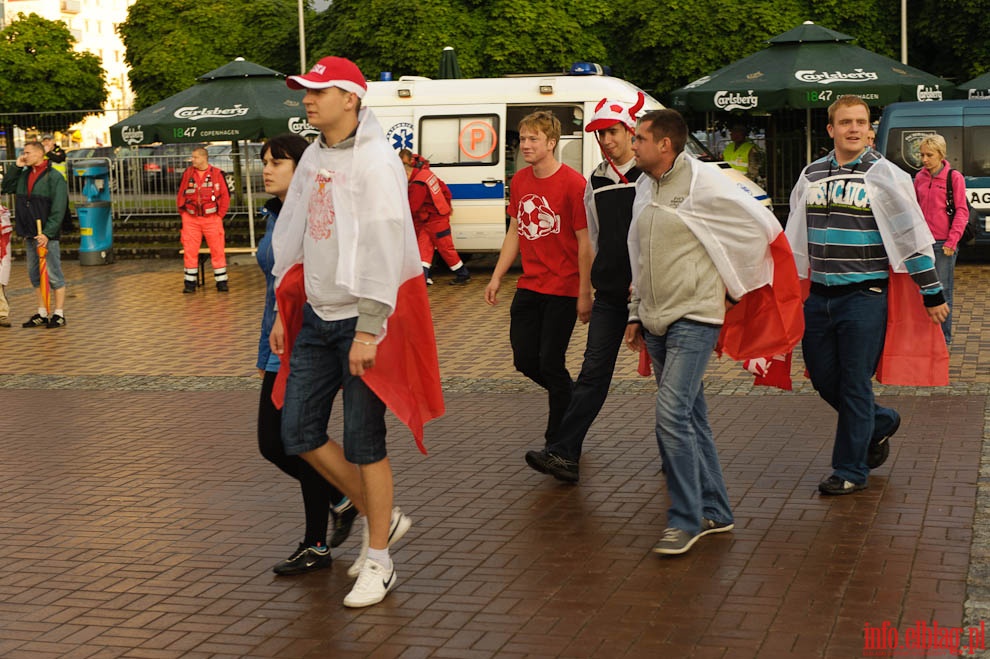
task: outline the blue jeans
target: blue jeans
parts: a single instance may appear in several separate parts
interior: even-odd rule
[[[371,464],[387,458],[385,442],[386,428],[384,417],[385,405],[360,377],[349,374],[349,355],[357,321],[356,317],[335,321],[326,321],[320,318],[307,302],[303,311],[303,324],[295,340],[290,359],[290,372],[287,382],[282,417],[282,438],[286,455],[298,455],[318,448],[327,442],[327,428],[335,395],[342,389],[344,398],[343,431],[343,446],[346,459],[354,464]]]
[[[802,343],[803,356],[814,387],[825,401],[839,413],[832,455],[833,474],[853,483],[865,484],[869,471],[866,461],[871,438],[888,433],[898,416],[894,410],[875,405],[872,381],[884,344],[887,316],[887,292],[885,287],[881,292],[863,290],[836,297],[826,297],[812,292],[806,300],[804,310],[806,327]]]
[[[671,506],[668,511],[667,527],[680,529],[694,535],[701,530],[702,517],[721,523],[733,523],[733,517],[711,429],[708,422],[703,387],[703,377],[720,332],[719,327],[683,319],[673,323],[663,336],[644,333],[658,387],[656,399],[656,435],[662,459],[666,468],[666,477]]]
[[[545,439],[548,444],[552,441],[571,400],[573,382],[566,367],[566,353],[577,316],[576,298],[545,294],[526,289],[517,289],[510,308],[510,340],[515,368],[548,392],[549,411]]]
[[[49,240],[47,244],[47,252],[46,263],[50,289],[56,290],[66,286],[61,266],[59,240]],[[26,249],[26,262],[31,285],[35,288],[40,288],[40,279],[39,260],[37,252],[37,242],[35,238],[27,237],[25,241]]]
[[[592,310],[582,368],[573,389],[571,399],[553,441],[546,449],[574,462],[580,459],[584,438],[601,409],[607,397],[618,353],[621,347],[628,319],[628,309],[625,302],[604,300],[596,296]]]
[[[947,344],[951,344],[952,309],[953,301],[954,269],[958,254],[958,250],[950,256],[945,255],[942,250],[945,241],[938,241],[934,242],[935,267],[936,273],[941,283],[945,300],[950,309],[949,316],[940,324]]]

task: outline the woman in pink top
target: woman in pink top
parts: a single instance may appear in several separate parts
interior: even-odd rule
[[[953,296],[953,275],[958,245],[968,220],[969,213],[965,183],[962,173],[951,168],[946,158],[946,141],[940,134],[930,134],[919,142],[919,152],[923,167],[915,177],[915,187],[918,201],[934,239],[935,268],[943,289],[943,293],[950,308],[950,314],[941,325],[947,344],[951,344],[951,331]],[[953,205],[951,216],[948,208],[946,187],[951,175]]]

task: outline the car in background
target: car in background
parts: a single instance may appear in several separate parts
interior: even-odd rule
[[[137,188],[140,175],[140,164],[137,159],[145,147],[135,147],[127,146],[115,147],[100,146],[96,147],[85,147],[72,150],[66,152],[66,174],[70,192],[79,193],[84,185],[80,177],[85,166],[97,164],[108,165],[110,169],[110,182],[112,192],[119,192],[121,188],[133,190]]]
[[[253,192],[264,191],[263,176],[263,165],[260,159],[260,153],[264,143],[242,143],[240,150],[239,158],[241,165],[241,190],[247,190],[247,177],[250,176],[251,188]],[[210,164],[222,170],[225,174],[228,189],[232,194],[235,189],[235,171],[233,149],[232,144],[228,142],[211,144],[206,147]]]
[[[201,143],[188,143],[184,144],[160,144],[148,147],[146,152],[142,152],[141,162],[142,172],[142,183],[145,192],[151,194],[168,194],[175,195],[183,173],[190,164],[190,156],[193,149],[207,146]]]

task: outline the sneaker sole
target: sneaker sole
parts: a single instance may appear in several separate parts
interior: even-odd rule
[[[324,560],[319,560],[309,567],[305,566],[286,568],[280,570],[278,566],[273,567],[273,573],[279,576],[292,576],[306,573],[330,567],[332,564],[332,558],[328,557]]]
[[[579,480],[579,475],[563,470],[555,468],[551,466],[547,472],[559,481],[570,483],[577,483]]]
[[[393,569],[392,579],[390,584],[381,596],[381,597],[368,600],[358,600],[350,599],[350,595],[344,598],[343,603],[344,606],[350,608],[362,608],[375,605],[383,601],[388,594],[393,590],[397,583],[397,575]]]
[[[830,490],[819,485],[819,491],[822,495],[831,496],[841,496],[850,494],[867,489],[867,484],[854,484],[852,488],[841,490]]]
[[[698,536],[699,537],[712,534],[728,532],[734,530],[734,523],[730,523],[729,525],[711,528],[701,531]]]
[[[670,549],[654,546],[652,550],[655,553],[663,555],[678,555],[683,554],[689,551],[701,536],[700,533],[689,540],[682,548],[674,549]]]

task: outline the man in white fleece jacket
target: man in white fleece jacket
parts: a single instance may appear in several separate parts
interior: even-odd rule
[[[722,326],[726,310],[746,293],[769,283],[773,271],[768,265],[768,237],[773,236],[775,220],[760,204],[740,191],[729,179],[683,152],[689,129],[681,116],[674,110],[656,110],[641,117],[633,146],[638,166],[647,176],[639,177],[633,222],[629,235],[630,258],[633,274],[629,324],[625,334],[626,345],[637,352],[645,342],[658,385],[656,405],[656,436],[663,461],[671,504],[666,529],[652,551],[669,555],[686,553],[702,535],[730,531],[735,523],[707,416],[702,379]]]

